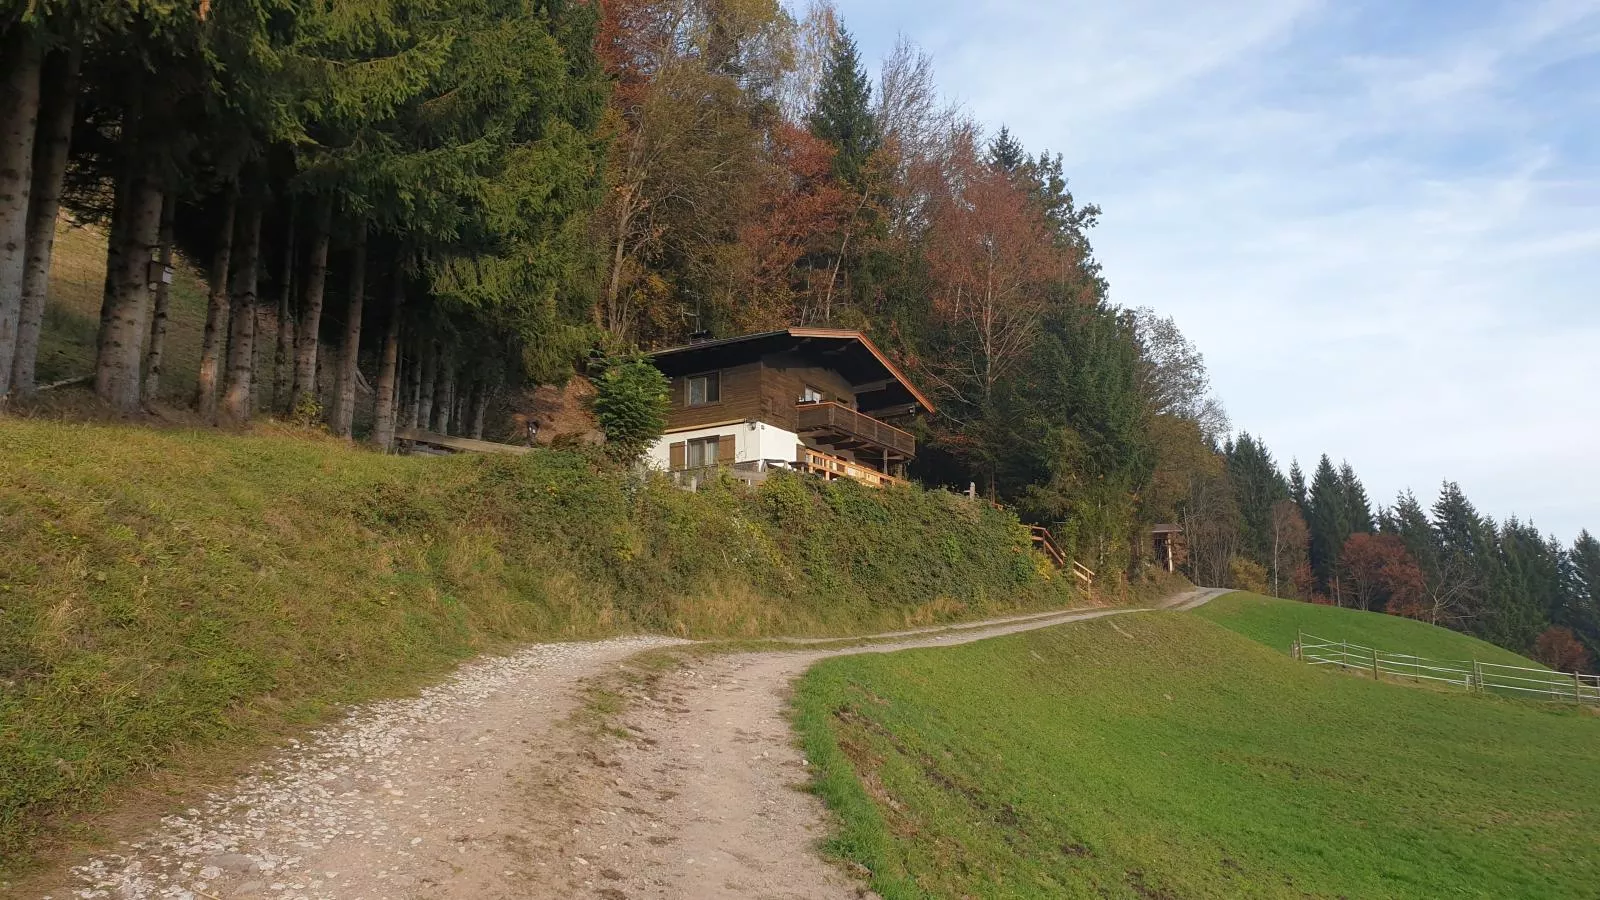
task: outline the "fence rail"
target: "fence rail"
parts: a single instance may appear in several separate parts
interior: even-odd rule
[[[1292,651],[1294,657],[1314,666],[1329,666],[1366,673],[1380,680],[1386,677],[1394,680],[1429,681],[1460,687],[1470,692],[1530,696],[1588,704],[1600,705],[1600,676],[1481,662],[1477,660],[1442,660],[1385,651],[1345,641],[1336,641],[1299,632]]]

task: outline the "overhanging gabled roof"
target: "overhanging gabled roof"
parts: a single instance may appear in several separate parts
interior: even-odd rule
[[[883,408],[901,403],[914,403],[931,414],[937,408],[872,341],[859,331],[815,328],[790,328],[782,330],[705,341],[655,352],[649,355],[658,367],[671,378],[736,365],[770,354],[793,351],[817,353],[854,385],[870,385],[887,382],[888,386],[880,390],[884,400],[872,408]]]

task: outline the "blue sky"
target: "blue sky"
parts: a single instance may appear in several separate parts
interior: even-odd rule
[[[1482,511],[1501,519],[1514,513],[1569,541],[1584,526],[1600,532],[1600,0],[1339,0],[1120,0],[1116,2],[837,0],[845,21],[874,65],[902,32],[934,55],[942,89],[992,128],[1005,123],[1031,148],[1062,152],[1076,197],[1105,208],[1095,242],[1117,303],[1171,314],[1203,352],[1236,427],[1262,436],[1284,464],[1297,456],[1309,470],[1322,452],[1351,461],[1375,498],[1386,502],[1407,486],[1430,504],[1443,478],[1457,480]]]

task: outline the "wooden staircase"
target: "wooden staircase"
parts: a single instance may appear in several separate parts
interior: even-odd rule
[[[1029,527],[1035,548],[1041,551],[1058,569],[1069,571],[1082,582],[1086,589],[1092,590],[1095,573],[1075,560],[1068,560],[1048,528],[1042,526],[1034,525]]]

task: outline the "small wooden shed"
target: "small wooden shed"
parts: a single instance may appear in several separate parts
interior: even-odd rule
[[[1175,524],[1156,524],[1150,530],[1152,551],[1156,563],[1169,573],[1175,572],[1178,565],[1186,559],[1187,550],[1182,526]]]

